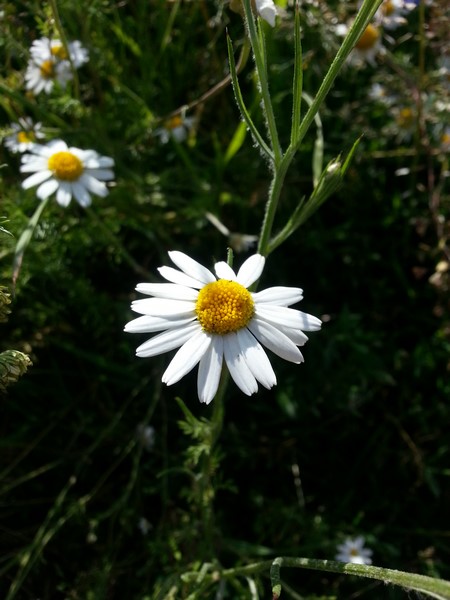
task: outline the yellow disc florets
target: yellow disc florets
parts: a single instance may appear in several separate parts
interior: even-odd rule
[[[19,131],[17,134],[17,141],[20,143],[27,143],[34,142],[36,139],[34,132],[30,131]]]
[[[83,165],[80,159],[70,152],[66,151],[62,151],[54,154],[48,159],[48,169],[54,173],[55,177],[61,180],[74,181],[78,179],[83,172]]]
[[[56,44],[52,46],[50,50],[51,54],[61,60],[67,60],[68,58],[67,52],[62,44],[58,44],[57,46]]]
[[[47,79],[53,79],[55,76],[55,66],[53,61],[51,60],[47,60],[42,62],[39,67],[42,78]]]
[[[169,119],[164,122],[164,128],[171,131],[183,125],[183,120],[181,116],[177,115],[175,115]]]
[[[366,28],[357,42],[355,47],[360,50],[368,50],[374,47],[380,36],[380,33],[376,26],[369,24]]]
[[[395,8],[394,4],[392,0],[385,0],[383,3],[381,8],[382,12],[385,16],[389,16],[393,14],[395,10]]]
[[[221,279],[215,282],[207,284],[199,292],[195,308],[196,313],[203,330],[208,333],[222,335],[238,331],[247,325],[251,319],[254,313],[254,302],[251,293],[243,286],[236,282]]]

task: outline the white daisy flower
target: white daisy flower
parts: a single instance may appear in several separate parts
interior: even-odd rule
[[[45,37],[33,41],[30,49],[30,53],[35,63],[39,64],[48,60],[63,61],[69,62],[69,58],[62,42],[58,39],[52,39]],[[83,47],[80,41],[76,40],[68,43],[68,48],[73,67],[78,68],[89,60],[89,54],[86,48]]]
[[[259,16],[267,22],[268,22],[271,27],[274,27],[277,13],[277,9],[273,1],[274,0],[255,0],[256,9]]]
[[[378,23],[386,29],[391,30],[395,29],[400,26],[408,22],[404,16],[404,15],[410,12],[410,10],[403,0],[384,0],[377,12],[375,18]]]
[[[125,332],[138,333],[161,332],[139,346],[135,353],[140,357],[151,357],[179,348],[162,377],[162,381],[168,385],[176,383],[199,363],[197,386],[200,402],[210,403],[217,391],[224,361],[236,385],[248,396],[258,391],[257,381],[269,390],[276,382],[276,377],[262,345],[286,360],[299,364],[304,360],[299,348],[309,339],[303,332],[320,330],[321,321],[314,316],[287,307],[302,299],[302,289],[286,287],[273,287],[254,293],[247,289],[262,275],[265,258],[257,253],[246,260],[237,273],[225,262],[217,262],[214,268],[216,275],[185,254],[177,251],[171,251],[169,257],[179,270],[166,266],[159,268],[159,272],[169,283],[139,283],[135,290],[154,298],[136,300],[131,304],[132,310],[142,315],[125,325]]]
[[[350,56],[350,58],[356,65],[361,65],[368,63],[374,67],[376,64],[376,58],[378,54],[383,52],[384,50],[381,39],[381,33],[379,28],[374,24],[369,24],[364,31],[356,43]]]
[[[37,197],[44,200],[56,191],[56,201],[63,207],[68,207],[73,195],[81,206],[86,207],[91,204],[91,193],[98,196],[103,197],[108,194],[108,190],[104,182],[115,178],[112,169],[114,162],[112,158],[99,155],[95,150],[83,150],[73,147],[69,148],[63,140],[55,140],[45,145],[35,144],[30,150],[31,154],[25,154],[22,158],[21,173],[34,173],[22,182],[22,186],[25,190],[38,185]]]
[[[368,62],[371,66],[376,66],[376,60],[377,55],[385,52],[385,49],[382,43],[381,36],[381,32],[378,26],[374,24],[369,24],[360,36],[348,58],[350,64],[352,64],[357,67],[365,66]],[[338,24],[335,28],[335,33],[340,37],[345,37],[350,29],[349,25],[345,24]]]
[[[335,557],[336,560],[341,562],[359,564],[364,564],[369,565],[373,563],[371,557],[373,553],[370,549],[364,547],[364,539],[361,535],[355,538],[349,538],[337,546],[337,553]]]
[[[56,82],[64,88],[68,82],[72,79],[73,75],[68,61],[58,61],[52,58],[39,62],[35,62],[34,59],[30,59],[25,74],[25,88],[36,96],[43,91],[48,94],[51,92]]]
[[[5,137],[4,142],[5,145],[11,153],[21,153],[29,150],[36,141],[45,137],[41,130],[42,124],[40,123],[34,123],[30,117],[20,117],[17,123],[10,124],[11,134]]]
[[[396,100],[393,95],[389,94],[385,86],[376,82],[374,82],[371,86],[368,91],[368,97],[372,100],[378,102],[387,106],[391,106]]]
[[[167,143],[171,138],[180,143],[186,140],[189,132],[193,127],[195,120],[193,117],[186,117],[182,115],[175,115],[164,122],[162,127],[156,129],[153,133],[154,136],[158,137],[163,144]]]

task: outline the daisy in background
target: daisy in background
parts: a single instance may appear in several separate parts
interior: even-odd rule
[[[25,88],[34,95],[37,95],[44,91],[47,94],[51,93],[56,82],[63,88],[67,85],[68,81],[73,79],[69,61],[58,61],[51,59],[38,63],[30,58],[25,74]]]
[[[361,535],[355,538],[349,538],[337,546],[337,553],[335,557],[336,560],[341,562],[359,564],[364,564],[369,565],[373,563],[371,557],[373,553],[370,549],[364,547],[364,539]]]
[[[356,43],[348,59],[349,63],[357,67],[362,67],[369,63],[372,66],[376,66],[376,59],[378,55],[384,53],[385,49],[382,43],[381,30],[376,24],[369,24],[364,31]],[[339,24],[335,30],[336,34],[341,37],[345,37],[349,30],[349,26],[346,24]]]
[[[195,121],[195,117],[186,117],[181,114],[180,115],[176,115],[166,120],[161,127],[156,129],[152,134],[160,139],[161,143],[166,144],[171,138],[180,143],[186,140],[190,131],[193,127]]]
[[[404,0],[384,0],[377,12],[375,16],[375,19],[377,23],[386,29],[393,30],[402,25],[406,24],[407,22],[405,15],[409,13],[413,7],[411,5],[407,5]]]
[[[151,357],[179,348],[162,377],[162,381],[168,385],[176,383],[199,363],[197,386],[199,401],[209,404],[217,392],[223,363],[225,363],[235,384],[248,396],[258,391],[258,382],[268,389],[276,384],[276,377],[262,344],[285,360],[299,364],[304,360],[298,346],[304,345],[308,338],[303,332],[320,330],[321,321],[314,316],[287,307],[303,299],[301,288],[273,287],[254,293],[247,289],[261,277],[266,259],[257,253],[246,260],[237,273],[225,262],[217,262],[214,268],[216,276],[209,270],[182,252],[172,251],[168,255],[179,270],[165,266],[158,269],[162,277],[171,283],[141,283],[136,287],[136,291],[154,297],[133,301],[131,309],[141,315],[124,326],[127,333],[159,333],[137,347],[136,356]]]
[[[76,40],[68,43],[69,56],[60,39],[52,39],[45,37],[33,41],[30,50],[30,54],[36,63],[40,63],[48,60],[63,61],[71,61],[75,68],[79,68],[89,60],[89,54],[86,48],[83,47],[80,41]]]
[[[73,77],[72,68],[78,68],[88,61],[88,51],[83,47],[79,41],[70,42],[68,45],[70,59],[62,43],[57,39],[50,39],[45,37],[34,41],[30,49],[30,58],[25,75],[25,81],[26,89],[36,95],[43,91],[47,94],[51,92],[56,82],[64,88]]]
[[[91,193],[104,198],[108,193],[108,189],[103,181],[111,181],[115,177],[112,169],[114,162],[112,158],[99,155],[95,150],[83,150],[73,147],[68,147],[63,140],[54,140],[45,145],[36,144],[31,147],[30,153],[22,156],[21,172],[33,174],[23,181],[22,186],[25,190],[38,185],[37,196],[42,201],[55,192],[57,203],[65,208],[69,205],[73,196],[81,206],[86,207],[91,204]]]
[[[277,8],[273,0],[252,0],[252,9],[264,20],[272,27],[276,26],[275,25],[276,17],[278,12]],[[244,10],[242,4],[242,0],[230,0],[229,6],[232,11],[244,15]]]
[[[4,145],[11,153],[22,153],[30,149],[32,145],[40,139],[43,139],[45,136],[41,130],[42,124],[40,123],[34,123],[30,117],[22,117],[18,119],[18,123],[12,123],[10,126],[11,133],[4,138]]]
[[[372,101],[377,102],[386,106],[392,106],[396,101],[396,97],[390,94],[385,86],[375,81],[370,87],[368,91],[368,96]]]

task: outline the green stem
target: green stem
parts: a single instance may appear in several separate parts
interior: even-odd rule
[[[280,196],[285,178],[290,164],[295,154],[295,150],[290,147],[275,170],[271,185],[269,192],[269,197],[266,206],[266,211],[264,217],[259,240],[257,252],[263,256],[267,256],[269,252],[269,245],[275,216]]]
[[[288,557],[279,557],[274,560],[267,560],[235,568],[225,569],[219,572],[216,569],[203,578],[204,583],[239,577],[246,577],[267,572],[269,569],[272,585],[273,600],[277,600],[281,593],[281,586],[280,571],[281,567],[300,568],[369,578],[417,591],[439,600],[450,600],[450,581],[430,577],[418,574],[373,566],[339,562],[328,560]],[[182,580],[193,583],[198,579],[198,572],[183,573]]]
[[[441,600],[446,600],[450,599],[450,582],[418,574],[373,566],[316,559],[301,558],[279,557],[273,561],[271,569],[272,592],[274,600],[279,598],[281,591],[280,568],[285,567],[303,568],[315,570],[353,575],[374,579],[420,592]]]
[[[264,58],[264,52],[261,46],[260,39],[256,29],[255,23],[251,9],[250,0],[243,0],[247,27],[255,61],[257,75],[259,82],[264,110],[274,155],[275,166],[282,160],[282,151],[279,140],[277,128],[270,95],[269,90],[266,64]]]

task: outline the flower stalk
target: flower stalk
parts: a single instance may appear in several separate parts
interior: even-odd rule
[[[254,124],[245,105],[238,83],[230,39],[228,45],[230,61],[230,72],[238,106],[257,144],[265,155],[270,158],[273,173],[258,245],[258,253],[266,256],[285,239],[284,234],[275,243],[271,242],[272,232],[277,209],[286,174],[304,137],[313,121],[318,119],[318,112],[342,67],[359,38],[381,4],[382,0],[364,0],[355,20],[337,53],[314,98],[308,102],[309,107],[302,120],[301,115],[301,102],[304,97],[303,91],[301,29],[298,2],[295,9],[293,99],[291,135],[289,145],[284,152],[279,139],[275,115],[269,91],[268,71],[263,28],[259,18],[257,26],[252,12],[250,0],[243,0],[246,27],[252,49],[256,73],[262,100],[262,106],[269,136],[269,144],[266,143]],[[300,215],[306,205],[301,201],[291,218],[299,225],[306,220],[307,215]],[[326,174],[325,172],[320,176],[315,172],[315,179],[317,186]],[[292,228],[288,223],[287,228]]]

